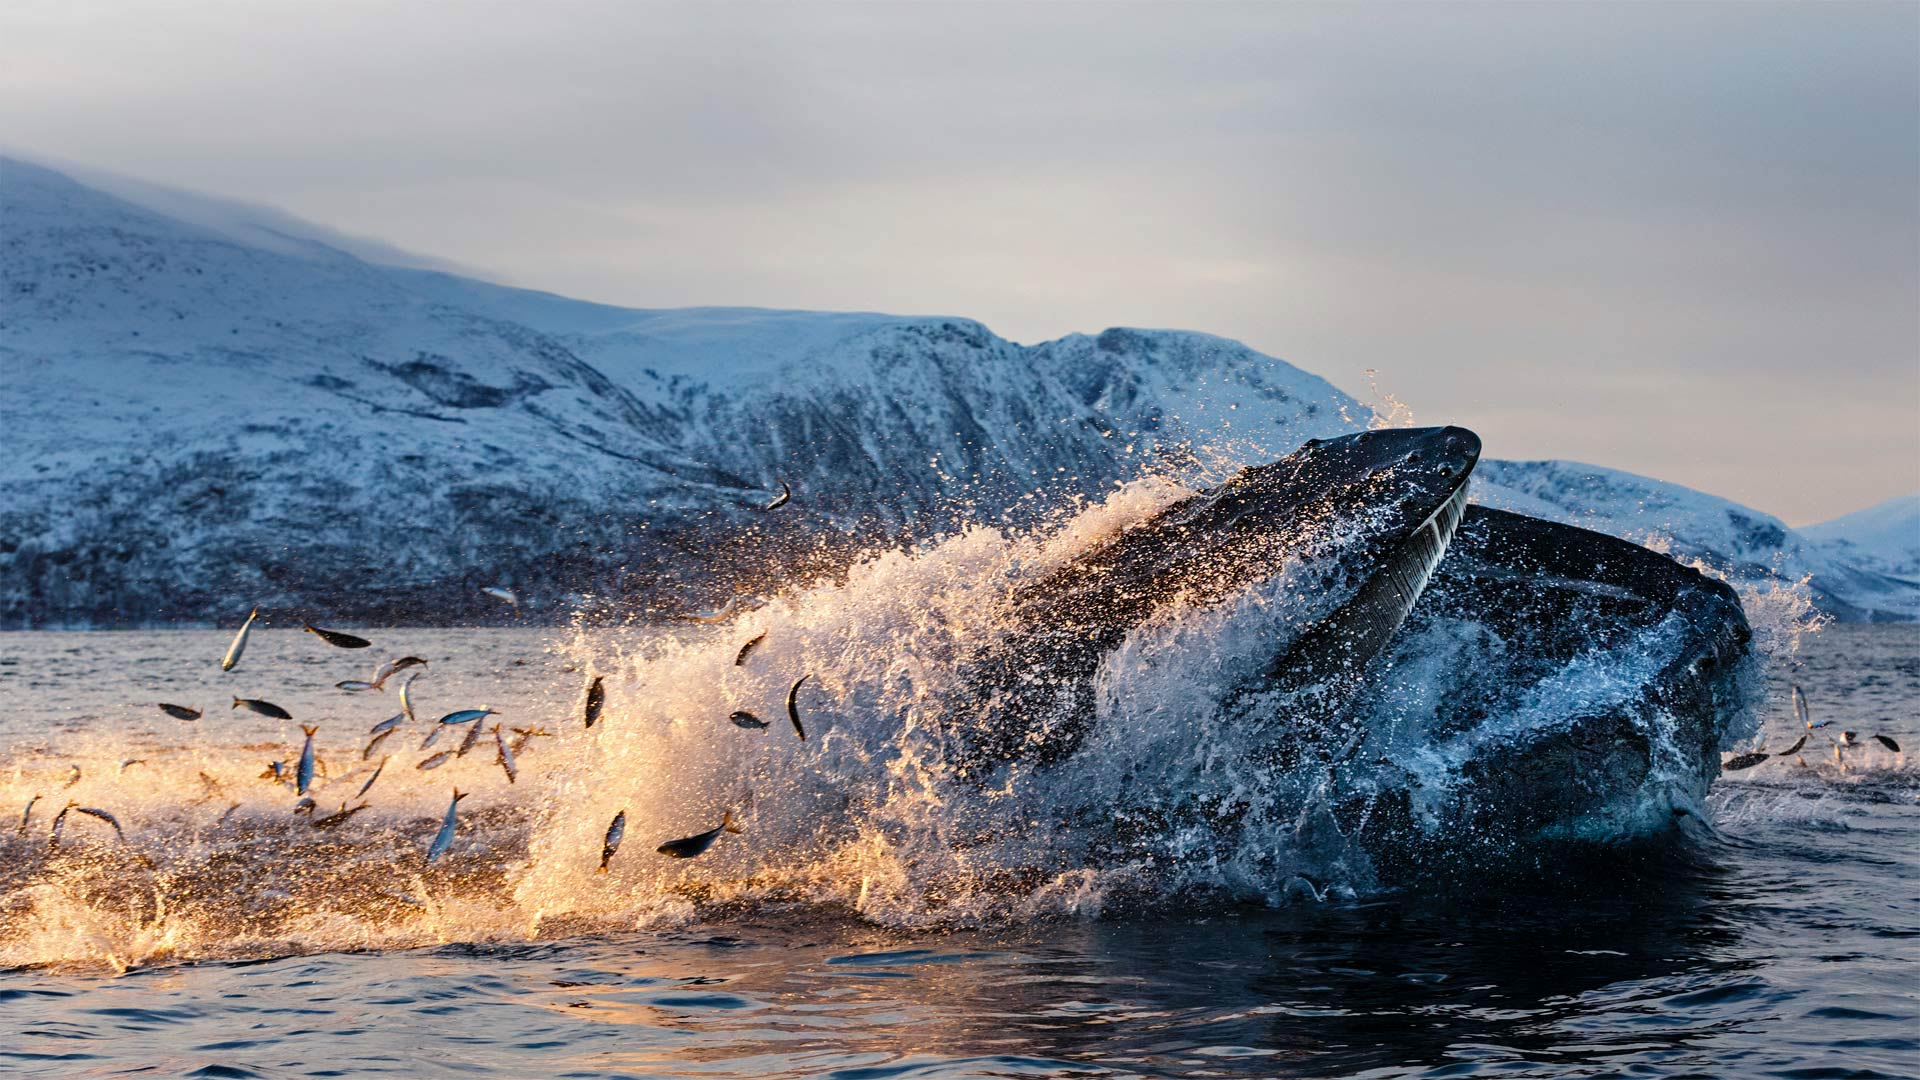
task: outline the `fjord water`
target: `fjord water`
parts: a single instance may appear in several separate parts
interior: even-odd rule
[[[356,829],[395,832],[373,900],[292,914],[206,896],[160,913],[100,822],[68,822],[68,862],[0,875],[0,1074],[29,1076],[189,1075],[806,1076],[1908,1076],[1920,1074],[1920,779],[1904,759],[1873,747],[1836,762],[1821,731],[1800,757],[1721,778],[1710,801],[1716,834],[1624,866],[1473,898],[1384,896],[1207,909],[1074,913],[1068,905],[985,926],[886,926],[791,887],[739,887],[715,904],[622,910],[531,926],[515,899],[485,888],[465,897],[419,873],[418,857],[451,785],[474,788],[475,848],[513,829],[485,819],[525,785],[529,801],[573,796],[532,786],[557,750],[533,739],[510,786],[488,750],[369,794],[392,818],[348,822],[330,853],[258,853],[286,873],[237,881],[284,897],[342,888]],[[240,773],[299,751],[294,726],[217,708],[191,726],[161,717],[152,701],[217,706],[209,687],[257,694],[357,734],[392,710],[392,692],[344,696],[330,687],[373,662],[285,630],[260,632],[238,671],[206,676],[226,637],[212,632],[16,633],[0,637],[0,788],[16,815],[35,787],[48,789],[32,839],[37,850],[51,802],[114,809],[133,835],[196,815],[203,845],[228,804],[267,797],[281,815],[292,794]],[[436,658],[412,692],[422,714],[489,703],[513,724],[568,725],[579,702],[578,637],[550,630],[370,631],[386,652]],[[1758,741],[1779,750],[1795,737],[1785,681],[1807,687],[1816,720],[1920,743],[1920,629],[1903,626],[1828,626],[1770,671],[1775,696]],[[681,827],[638,817],[620,858],[646,859]],[[499,877],[522,850],[455,850],[459,875]],[[357,736],[324,742],[323,760],[357,757]],[[677,885],[699,892],[698,860]],[[75,762],[83,779],[60,789]]]

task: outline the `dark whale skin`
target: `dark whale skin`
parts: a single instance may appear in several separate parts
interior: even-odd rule
[[[1278,683],[1304,684],[1357,668],[1389,642],[1456,529],[1481,440],[1463,427],[1368,431],[1308,444],[1279,461],[1248,468],[1218,487],[1179,502],[1011,596],[1001,624],[1021,627],[975,662],[968,680],[981,691],[977,713],[959,737],[955,759],[962,774],[977,774],[1017,758],[1050,765],[1074,753],[1093,721],[1092,681],[1103,657],[1145,621],[1173,605],[1200,607],[1222,601],[1271,576],[1286,559],[1321,554],[1338,561],[1338,577],[1351,599],[1287,647],[1277,645],[1270,677]]]
[[[1475,673],[1446,696],[1429,736],[1436,741],[1466,734],[1485,720],[1513,713],[1531,690],[1582,654],[1616,651],[1664,625],[1678,640],[1657,669],[1616,706],[1563,718],[1565,722],[1479,742],[1461,765],[1451,796],[1419,816],[1413,813],[1408,789],[1390,790],[1341,816],[1364,823],[1361,839],[1384,881],[1421,881],[1467,872],[1479,880],[1504,870],[1536,871],[1554,848],[1578,850],[1658,838],[1694,814],[1718,768],[1729,725],[1742,716],[1756,691],[1750,628],[1737,596],[1728,584],[1616,537],[1476,505],[1468,509],[1451,550],[1409,619],[1397,648],[1417,647],[1422,634],[1474,626],[1493,644],[1475,657]],[[1664,792],[1651,794],[1657,755],[1647,733],[1651,716],[1670,726],[1669,743],[1681,758],[1662,772]]]

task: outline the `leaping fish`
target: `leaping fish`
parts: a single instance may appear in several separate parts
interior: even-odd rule
[[[763,631],[745,643],[739,650],[733,666],[743,666],[751,652],[766,638],[767,634]]]
[[[479,720],[496,712],[489,707],[484,708],[461,710],[447,714],[437,722],[441,725],[456,725]]]
[[[225,672],[233,669],[241,659],[248,641],[251,627],[257,617],[257,607],[250,611],[249,615],[237,632],[221,662],[221,670]]]
[[[391,731],[408,717],[403,713],[394,716],[373,726],[369,731],[369,735],[381,735]]]
[[[231,708],[237,709],[243,707],[254,713],[276,719],[289,720],[293,719],[292,715],[285,709],[273,703],[260,699],[242,699],[235,696]]]
[[[517,609],[518,601],[517,595],[511,590],[500,586],[488,586],[481,589],[482,593],[503,601]]]
[[[44,797],[40,794],[36,794],[27,803],[16,834],[24,837],[29,826],[29,821],[35,805]]]
[[[626,816],[624,809],[616,814],[606,832],[598,872],[605,873],[612,857],[617,853],[624,836]]]
[[[1784,758],[1798,753],[1808,740],[1809,735],[1803,733],[1798,740],[1785,750],[1780,752],[1775,756]]]
[[[809,673],[802,676],[792,684],[786,698],[786,708],[793,727],[802,741],[806,740],[806,733],[801,721],[797,707],[797,693],[803,683],[810,677]]]
[[[770,511],[786,505],[791,499],[792,492],[790,486],[783,480],[776,478],[781,488],[781,494],[763,507],[764,510]]]
[[[1881,744],[1888,750],[1895,753],[1901,753],[1901,748],[1897,741],[1887,735],[1881,734],[1876,734],[1871,737]]]
[[[372,753],[387,739],[393,734],[392,728],[388,728],[373,736],[363,751],[362,761],[370,759]]]
[[[345,680],[335,684],[337,689],[349,692],[362,692],[381,689],[378,685],[372,682],[360,680]]]
[[[605,699],[602,676],[595,675],[590,681],[587,688],[584,706],[584,726],[590,729],[598,720],[604,707]]]
[[[414,710],[409,696],[410,688],[414,680],[418,678],[418,673],[408,678],[402,685],[400,693],[400,700],[403,708],[403,712],[409,723],[415,722]]]
[[[64,823],[68,814],[77,804],[71,801],[60,810],[53,821],[47,846],[50,850],[58,846],[64,827]]]
[[[305,736],[305,740],[299,761],[296,777],[296,793],[300,795],[307,794],[313,779],[315,768],[314,736],[317,732],[317,726],[301,725]]]
[[[349,809],[344,802],[338,811],[326,817],[311,821],[311,827],[315,829],[330,829],[335,828],[344,823],[353,815],[366,809],[369,805],[363,802]]]
[[[1725,762],[1722,767],[1724,771],[1738,771],[1746,769],[1768,759],[1771,755],[1764,752],[1750,752],[1738,755]]]
[[[493,730],[498,752],[498,762],[503,768],[511,784],[517,783],[517,762],[503,735],[500,724],[496,723]]]
[[[203,710],[169,703],[158,703],[158,708],[169,716],[182,721],[193,721],[199,719],[203,714]]]
[[[477,718],[470,725],[466,734],[456,752],[456,757],[463,757],[475,744],[482,726]]]
[[[436,768],[455,757],[457,753],[451,749],[434,755],[418,763],[415,769],[422,770],[431,770]]]
[[[739,834],[742,830],[733,824],[731,809],[724,812],[722,824],[709,831],[663,844],[656,849],[658,853],[674,858],[689,859],[704,854],[723,833]]]
[[[274,761],[269,763],[268,768],[259,775],[260,779],[271,779],[278,783],[284,783],[286,778],[286,766],[284,761]]]
[[[80,766],[76,764],[70,766],[71,774],[63,787],[71,787],[77,784],[81,781],[83,774]]]
[[[401,671],[414,666],[423,666],[428,663],[425,659],[414,656],[406,656],[391,660],[377,669],[371,684],[374,689],[383,689],[385,682],[394,675]]]
[[[744,710],[736,710],[729,715],[729,720],[736,726],[747,729],[761,730],[770,727],[769,723],[760,719],[751,712]]]
[[[390,756],[384,757],[373,773],[353,797],[357,799],[363,797],[382,773],[385,765],[390,760]]]
[[[310,796],[299,799],[294,806],[292,813],[296,816],[303,814],[311,816],[317,805],[314,799]]]
[[[426,864],[431,865],[444,855],[455,838],[458,802],[466,796],[455,788],[448,808],[440,828],[426,855]]]
[[[72,809],[105,822],[112,826],[120,840],[125,841],[124,830],[114,815],[103,809],[74,805]]]
[[[319,628],[310,624],[304,624],[304,630],[315,635],[328,644],[341,649],[358,649],[370,647],[372,643],[366,639],[347,633]]]

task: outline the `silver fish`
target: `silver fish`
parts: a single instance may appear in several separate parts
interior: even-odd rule
[[[506,588],[498,586],[488,586],[481,589],[482,593],[503,601],[517,608],[518,600],[517,595],[512,591]]]
[[[1792,700],[1797,719],[1809,730],[1815,728],[1810,719],[1810,712],[1806,698],[1800,686],[1796,683],[1791,686]]]
[[[417,749],[423,752],[430,748],[435,743],[442,733],[448,729],[437,724],[429,728],[427,737],[423,741]]]
[[[477,719],[470,724],[466,735],[457,750],[456,757],[464,757],[476,742],[481,729],[481,723]]]
[[[289,720],[293,719],[292,715],[282,707],[260,699],[242,699],[235,696],[232,707],[236,709],[243,707],[257,714],[277,719]]]
[[[781,494],[762,508],[769,511],[785,506],[791,499],[792,494],[790,486],[783,480],[777,480],[782,490]]]
[[[373,726],[369,731],[369,735],[379,735],[389,732],[408,718],[403,712]]]
[[[362,761],[370,759],[372,753],[388,738],[392,735],[394,731],[390,728],[373,736],[363,751]]]
[[[317,819],[311,822],[311,827],[315,829],[330,829],[335,828],[347,821],[350,817],[359,812],[367,809],[368,804],[364,802],[349,809],[344,802],[337,812],[326,817]]]
[[[1871,737],[1881,744],[1888,750],[1895,753],[1901,753],[1901,748],[1897,741],[1887,735],[1881,734],[1877,734]]]
[[[736,726],[748,729],[765,729],[770,726],[768,722],[761,720],[751,712],[743,710],[736,710],[729,715],[730,721]]]
[[[317,732],[317,726],[301,725],[305,736],[305,740],[299,761],[296,777],[296,794],[306,795],[313,781],[315,768],[314,737]]]
[[[362,692],[381,689],[376,683],[359,680],[344,680],[335,684],[336,689],[351,692]]]
[[[802,684],[810,677],[810,673],[804,675],[793,683],[786,698],[786,709],[793,727],[802,741],[806,740],[806,733],[801,721],[797,707],[797,694]]]
[[[105,822],[113,827],[120,840],[125,841],[124,830],[113,814],[105,810],[91,807],[77,806],[71,807],[80,813],[88,815]]]
[[[496,713],[489,707],[484,708],[460,710],[443,716],[437,723],[443,725],[456,725],[478,720]]]
[[[220,665],[223,672],[232,670],[240,661],[248,641],[251,627],[257,617],[257,607],[252,610],[237,632]]]
[[[403,683],[400,693],[400,699],[406,719],[410,723],[415,722],[415,716],[409,693],[411,685],[418,675],[411,676]]]
[[[73,809],[76,803],[70,802],[61,809],[53,821],[48,842],[48,848],[52,849],[58,845],[63,831],[65,821],[69,811]]]
[[[365,795],[384,770],[385,765],[391,757],[383,757],[382,761],[374,772],[358,791],[354,797],[357,799]]]
[[[658,853],[674,858],[687,859],[696,857],[707,851],[723,833],[738,833],[742,830],[734,825],[731,810],[727,810],[723,816],[723,822],[712,830],[682,839],[667,842],[656,849]]]
[[[391,660],[377,669],[371,685],[376,689],[382,689],[386,681],[398,672],[414,666],[422,666],[428,663],[425,659],[414,656],[407,656]]]
[[[316,801],[311,797],[302,797],[295,805],[292,812],[296,816],[302,814],[311,815],[316,808]]]
[[[447,750],[434,755],[418,763],[415,767],[420,770],[432,770],[457,756],[455,751]]]
[[[1724,763],[1722,767],[1725,772],[1745,770],[1768,759],[1772,755],[1762,752],[1751,752],[1737,755]]]
[[[372,643],[366,639],[347,633],[319,628],[306,623],[303,630],[320,638],[328,644],[342,649],[358,649],[370,647]]]
[[[185,721],[191,721],[199,719],[203,714],[203,710],[167,703],[158,703],[158,708],[173,718]]]
[[[448,808],[440,828],[427,853],[426,864],[431,865],[444,855],[453,842],[456,830],[458,802],[466,796],[455,788]]]
[[[76,764],[70,766],[71,774],[63,787],[70,787],[79,783],[82,778],[82,771],[80,766]]]
[[[624,809],[616,814],[605,834],[600,864],[597,872],[605,873],[612,857],[617,853],[624,836],[626,817]]]
[[[1808,740],[1809,735],[1803,733],[1800,738],[1786,750],[1780,752],[1775,756],[1782,757],[1786,757],[1798,753]]]
[[[16,835],[25,835],[28,829],[30,817],[35,805],[44,796],[37,794],[27,802]]]
[[[496,723],[493,730],[498,752],[497,759],[508,777],[510,784],[517,783],[517,762],[503,735],[500,725]]]
[[[285,783],[286,775],[286,764],[282,761],[274,761],[269,763],[267,769],[260,774],[259,778],[264,779],[270,778],[277,783]]]
[[[590,729],[600,717],[605,703],[605,696],[602,676],[594,676],[588,684],[584,706],[584,715],[585,727]]]
[[[231,816],[234,812],[240,808],[241,804],[236,802],[228,807],[220,816],[215,823],[222,826]]]
[[[748,641],[739,649],[733,666],[743,666],[751,652],[766,638],[767,634],[763,631]]]
[[[120,764],[120,771],[124,772],[130,767],[134,765],[141,765],[146,764],[145,759],[127,759]]]

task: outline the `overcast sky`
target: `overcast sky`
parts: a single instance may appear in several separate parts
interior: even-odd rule
[[[1237,338],[1368,397],[1367,368],[1422,421],[1475,427],[1493,456],[1574,458],[1672,479],[1808,523],[1920,488],[1920,4],[1859,5],[805,5],[124,3],[12,0],[0,8],[0,146],[283,208],[317,222],[446,259],[492,279],[638,307],[733,304],[967,315],[1025,343],[1115,325],[1200,329]]]

